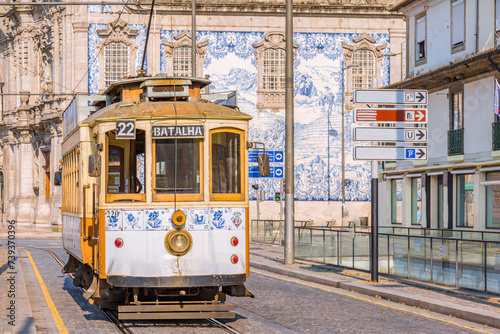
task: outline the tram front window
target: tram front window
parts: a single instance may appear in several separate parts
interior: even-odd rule
[[[177,139],[177,144],[175,139],[161,139],[155,141],[155,190],[157,194],[200,194],[200,139]]]
[[[107,194],[145,194],[145,131],[137,129],[135,140],[121,139],[116,139],[114,130],[107,132],[108,149],[107,174]],[[144,200],[141,195],[140,198],[132,198],[138,200]],[[117,197],[110,200],[118,200],[122,197]],[[122,199],[128,199],[126,196]]]
[[[211,183],[212,194],[241,194],[242,191],[241,186],[242,181],[241,166],[241,133],[225,132],[216,132],[211,134],[211,153],[212,185]],[[233,199],[231,198],[221,198],[219,199]],[[239,200],[240,198],[233,198]]]

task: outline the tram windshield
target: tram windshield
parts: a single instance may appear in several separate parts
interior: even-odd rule
[[[107,132],[108,149],[107,174],[107,194],[145,194],[145,131],[137,129],[135,140],[121,139],[116,139],[114,130]]]
[[[212,134],[211,138],[212,176],[212,194],[237,194],[241,193],[241,186],[242,180],[240,172],[241,170],[241,133],[225,132],[217,132]]]
[[[155,141],[155,190],[157,194],[200,194],[200,147],[201,139],[188,139],[161,139]]]

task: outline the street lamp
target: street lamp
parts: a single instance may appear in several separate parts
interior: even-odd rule
[[[350,68],[359,67],[359,65],[352,63],[344,67],[344,60],[342,66],[342,81],[341,79],[342,85],[342,120],[341,154],[341,187],[342,191],[341,200],[342,198],[341,226],[343,226],[344,213],[345,207],[345,122],[344,118],[345,100],[345,95],[344,74],[345,70]]]
[[[393,57],[398,55],[403,55],[401,54],[404,52],[395,53],[391,51],[390,51],[383,54],[384,56]],[[403,79],[403,57],[401,56],[400,67],[400,81],[404,80]]]

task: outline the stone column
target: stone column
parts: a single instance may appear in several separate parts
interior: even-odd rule
[[[18,160],[18,167],[15,171],[18,175],[17,179],[19,184],[16,205],[17,216],[16,218],[19,228],[31,229],[34,228],[34,219],[36,204],[36,193],[34,178],[34,173],[33,169],[35,165],[33,150],[31,143],[31,134],[29,130],[21,130],[19,140],[17,162]]]

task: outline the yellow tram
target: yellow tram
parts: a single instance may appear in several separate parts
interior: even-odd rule
[[[85,297],[92,303],[117,310],[120,319],[146,319],[234,317],[234,306],[223,304],[226,296],[252,296],[243,285],[249,274],[248,150],[252,145],[248,143],[248,124],[251,117],[235,107],[222,106],[201,98],[201,90],[211,82],[203,79],[158,76],[152,77],[134,77],[114,83],[104,92],[106,105],[81,121],[70,107],[64,114],[65,135],[62,145],[63,207],[63,246],[71,257],[62,272],[74,274],[74,284],[83,288]],[[267,168],[264,158],[262,167]]]

